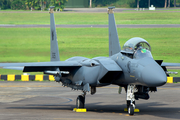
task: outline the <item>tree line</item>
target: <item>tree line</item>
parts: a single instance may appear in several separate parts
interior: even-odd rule
[[[21,10],[31,10],[29,9],[37,10],[43,10],[47,9],[51,6],[55,6],[56,9],[62,9],[60,10],[64,9],[65,6],[63,5],[68,1],[66,0],[0,0],[0,8],[3,9]]]
[[[55,6],[56,9],[60,9],[60,10],[64,9],[66,1],[67,2],[69,1],[67,0],[0,0],[0,8],[3,9],[21,10],[28,10],[32,9],[37,10],[45,10],[49,8],[51,6]],[[94,7],[110,6],[112,5],[118,7],[129,7],[146,8],[150,6],[150,5],[154,5],[156,7],[176,7],[177,5],[180,6],[180,0],[88,0],[91,1]]]
[[[92,0],[92,4],[93,3],[95,7],[100,6],[104,6],[115,5],[117,7],[134,7],[132,8],[136,7],[145,8],[150,7],[150,5],[154,5],[156,7],[176,7],[178,5],[179,7],[180,3],[180,0]]]

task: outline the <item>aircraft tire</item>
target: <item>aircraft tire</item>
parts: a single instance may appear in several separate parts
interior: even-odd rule
[[[128,109],[131,103],[131,101],[129,100],[125,101],[127,102],[127,107]],[[135,101],[133,101],[134,106],[135,105]]]
[[[76,108],[84,108],[85,98],[83,96],[79,95],[76,100]]]
[[[134,109],[133,105],[130,105],[128,109],[128,114],[130,115],[134,115]]]

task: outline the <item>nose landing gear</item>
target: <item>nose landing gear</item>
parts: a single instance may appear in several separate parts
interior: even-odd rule
[[[134,92],[136,92],[136,90],[135,85],[128,85],[127,88],[127,97],[126,98],[127,102],[127,106],[128,114],[130,115],[134,115],[135,105],[135,99]]]

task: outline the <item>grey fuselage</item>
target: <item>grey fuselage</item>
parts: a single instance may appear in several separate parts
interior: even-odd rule
[[[68,75],[62,75],[61,81],[66,82],[68,82],[68,84],[76,85],[80,80],[83,84],[89,83],[90,86],[95,86],[93,87],[102,86],[113,84],[121,86],[125,86],[129,84],[141,85],[149,87],[155,87],[160,86],[165,84],[167,80],[167,77],[164,71],[161,67],[153,58],[149,57],[145,57],[141,59],[133,59],[119,52],[119,53],[116,54],[110,57],[98,57],[90,59],[83,57],[73,57],[66,60],[67,61],[76,61],[84,65],[86,65],[70,71]],[[111,65],[116,64],[123,70],[119,71],[109,69],[104,70],[104,64],[102,64],[102,60],[105,61],[109,62],[113,61],[116,62]],[[107,66],[111,67],[110,65]]]

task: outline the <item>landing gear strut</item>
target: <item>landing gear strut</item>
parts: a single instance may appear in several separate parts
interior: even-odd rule
[[[78,96],[76,100],[76,107],[77,109],[82,108],[86,107],[85,106],[84,103],[85,105],[85,98],[86,92],[83,92],[83,94]]]
[[[134,94],[135,90],[136,92],[135,85],[128,85],[127,88],[127,99],[126,97],[127,102],[127,106],[128,114],[130,115],[134,115],[135,103],[135,99]]]

